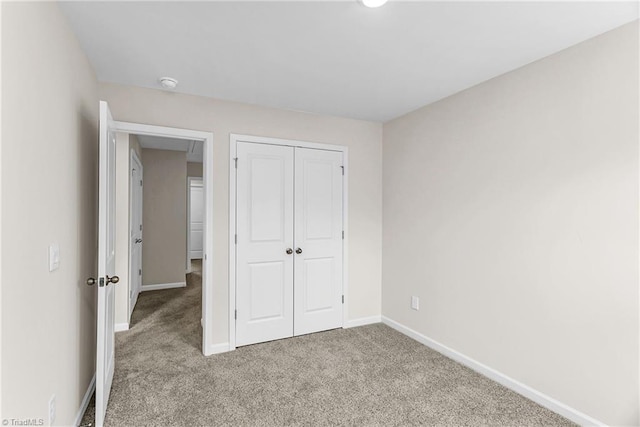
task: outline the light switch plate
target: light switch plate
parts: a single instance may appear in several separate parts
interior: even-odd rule
[[[411,308],[416,311],[419,310],[419,297],[416,296],[412,296],[411,301]]]
[[[49,246],[49,271],[51,272],[56,270],[59,268],[60,260],[60,252],[58,243],[54,243]]]

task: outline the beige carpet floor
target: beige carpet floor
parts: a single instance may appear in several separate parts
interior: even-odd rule
[[[131,330],[116,334],[116,370],[106,418],[106,426],[304,426],[327,425],[380,426],[430,425],[435,426],[472,426],[489,425],[512,426],[572,425],[569,421],[382,324],[326,332],[239,348],[233,352],[204,357],[201,352],[200,302],[201,294],[200,272],[188,274],[188,287],[181,289],[142,293],[134,311]],[[84,416],[83,424],[94,422],[92,405]]]

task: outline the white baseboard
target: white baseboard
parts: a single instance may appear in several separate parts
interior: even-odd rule
[[[516,392],[550,410],[580,425],[587,426],[605,426],[606,424],[587,415],[512,378],[465,355],[395,321],[384,316],[381,317],[383,323],[446,356],[466,366],[500,384]]]
[[[344,328],[349,328],[367,325],[371,324],[380,323],[382,320],[380,315],[375,316],[365,317],[354,319],[349,320],[345,323]]]
[[[158,284],[142,285],[141,288],[141,292],[168,289],[179,288],[186,287],[186,282],[177,282],[173,283],[166,283]]]
[[[125,331],[129,330],[129,323],[116,323],[114,329],[115,332]]]
[[[81,424],[83,416],[87,408],[91,398],[95,390],[96,381],[96,377],[95,372],[87,390],[86,391],[84,396],[81,402],[81,404],[74,421],[74,426],[77,427]]]
[[[230,351],[230,347],[228,342],[226,343],[222,343],[218,344],[210,345],[205,354],[205,356],[209,356],[212,355],[226,352]]]

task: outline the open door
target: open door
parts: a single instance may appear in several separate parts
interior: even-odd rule
[[[142,237],[143,223],[142,207],[143,201],[143,167],[134,150],[131,153],[131,158],[130,201],[130,240],[129,244],[130,252],[130,267],[129,276],[130,280],[129,311],[128,315],[129,322],[136,304],[142,285],[142,245],[143,241]]]
[[[95,422],[97,427],[103,427],[114,372],[115,359],[114,340],[114,294],[114,285],[120,280],[115,274],[115,161],[116,139],[114,122],[106,102],[100,101],[99,145],[99,222],[98,245],[98,281],[97,349],[96,358],[96,401]]]

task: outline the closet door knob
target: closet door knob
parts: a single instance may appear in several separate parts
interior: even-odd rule
[[[294,252],[293,251],[291,248],[287,248],[286,251],[287,254],[290,255]]]
[[[301,248],[297,248],[296,250],[296,254],[301,254],[303,252]]]

